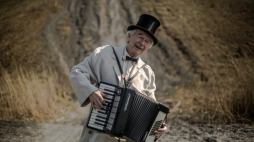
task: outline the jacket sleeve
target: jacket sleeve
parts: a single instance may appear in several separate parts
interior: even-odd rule
[[[97,77],[95,73],[95,68],[94,66],[99,56],[100,48],[100,47],[96,49],[95,49],[93,53],[89,56],[85,58],[82,62],[72,68],[69,75],[72,86],[75,92],[81,106],[83,107],[90,103],[89,98],[88,98],[90,94],[96,90],[98,90],[98,88],[91,84],[96,83],[97,83]]]

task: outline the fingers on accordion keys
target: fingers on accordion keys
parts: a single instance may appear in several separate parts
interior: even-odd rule
[[[96,109],[96,106],[94,102],[91,103],[93,109]]]
[[[92,108],[97,109],[101,110],[100,105],[99,107],[97,103],[93,103],[93,105],[94,107]]]
[[[105,104],[105,102],[104,98],[106,98],[108,96],[106,95],[102,92],[100,91],[101,96],[100,96],[99,100],[103,103],[101,104]]]
[[[97,109],[97,107],[95,104],[93,105],[94,107],[92,108]]]
[[[101,101],[99,100],[97,100],[97,104],[96,107],[98,104],[99,109],[101,109],[105,107],[103,106]]]

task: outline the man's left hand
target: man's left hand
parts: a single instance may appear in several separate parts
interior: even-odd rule
[[[161,127],[162,128],[157,129],[159,130],[154,131],[156,139],[157,138],[159,138],[167,129],[167,125],[164,121]]]

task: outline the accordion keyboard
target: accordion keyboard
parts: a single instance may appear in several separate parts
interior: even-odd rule
[[[117,96],[116,88],[115,87],[104,84],[101,84],[99,88],[100,91],[106,95],[107,95],[105,99],[104,97],[105,102],[106,103],[102,105],[105,107],[101,110],[97,109],[92,109],[90,117],[88,124],[89,127],[94,128],[98,130],[103,130],[101,131],[107,130],[111,131],[116,117],[117,108],[119,104],[120,96]]]

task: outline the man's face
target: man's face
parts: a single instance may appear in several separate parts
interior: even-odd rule
[[[145,51],[151,46],[152,43],[153,45],[153,40],[150,35],[149,35],[145,32],[141,30],[136,29],[138,30],[133,34],[134,35],[128,34],[128,40],[129,42],[127,46],[127,51],[131,57],[136,57],[140,55]]]

